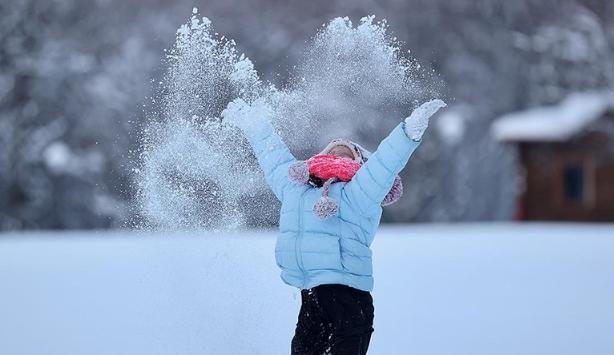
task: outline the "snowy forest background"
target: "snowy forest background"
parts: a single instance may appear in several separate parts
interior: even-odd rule
[[[336,16],[349,16],[353,21],[370,14],[387,19],[391,30],[421,63],[433,66],[445,83],[450,109],[429,131],[427,140],[412,162],[414,168],[404,171],[408,197],[385,212],[384,221],[460,221],[505,220],[513,218],[517,190],[516,159],[514,148],[497,143],[490,134],[490,122],[504,113],[558,101],[571,92],[614,86],[614,2],[603,0],[481,0],[342,1],[186,1],[144,1],[10,0],[0,2],[0,229],[48,229],[116,227],[126,225],[136,216],[131,204],[135,193],[132,176],[140,129],[146,117],[145,106],[162,71],[163,50],[173,44],[177,27],[186,21],[195,6],[212,21],[218,32],[236,40],[240,49],[251,58],[263,78],[281,85],[287,78],[284,70],[293,66],[316,28]],[[365,134],[360,142],[373,149],[381,137]],[[317,147],[307,146],[296,154],[303,158]],[[390,117],[386,129],[391,128],[403,117]],[[269,218],[264,222],[275,223],[271,215],[253,218]]]

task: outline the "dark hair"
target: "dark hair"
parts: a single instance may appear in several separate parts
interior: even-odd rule
[[[322,187],[325,181],[325,180],[316,176],[310,173],[308,183],[313,186],[316,187]]]

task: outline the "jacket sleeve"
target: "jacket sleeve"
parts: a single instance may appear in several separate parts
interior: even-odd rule
[[[395,178],[407,163],[411,155],[419,145],[421,141],[414,141],[407,136],[404,130],[404,122],[401,122],[379,145],[377,149],[356,173],[350,182],[346,183],[342,191],[342,196],[350,205],[355,207],[361,214],[368,214],[374,211],[372,209],[379,207],[386,196],[392,187]]]
[[[276,197],[281,201],[285,190],[287,190],[292,183],[288,177],[288,169],[291,164],[297,161],[275,130],[268,118],[263,118],[256,124],[243,130],[263,171],[267,183],[271,188]]]

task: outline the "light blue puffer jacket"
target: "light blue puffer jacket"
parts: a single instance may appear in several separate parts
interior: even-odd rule
[[[330,186],[329,196],[339,203],[336,214],[326,219],[321,219],[313,213],[313,205],[322,195],[321,188],[296,183],[288,179],[288,166],[297,161],[268,121],[264,121],[244,131],[264,172],[265,178],[276,196],[282,203],[279,223],[280,233],[277,239],[275,250],[276,261],[281,270],[281,277],[285,283],[303,289],[311,288],[321,284],[343,284],[366,291],[373,290],[371,247],[382,213],[381,203],[391,188],[397,174],[401,171],[420,142],[409,139],[405,133],[402,122],[381,142],[377,149],[349,182],[336,182]]]

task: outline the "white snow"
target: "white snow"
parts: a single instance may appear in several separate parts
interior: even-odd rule
[[[571,94],[558,105],[532,108],[527,110],[508,114],[496,119],[492,127],[492,133],[497,140],[504,141],[564,141],[578,133],[588,125],[601,117],[606,111],[614,109],[614,92],[584,92]]]
[[[152,112],[142,133],[143,143],[138,172],[134,179],[138,186],[138,204],[147,224],[172,229],[203,227],[212,229],[231,228],[244,222],[244,218],[238,205],[239,201],[264,189],[264,179],[259,179],[260,184],[249,184],[246,177],[254,174],[257,170],[255,161],[244,158],[251,154],[251,149],[244,142],[243,136],[235,129],[227,129],[221,125],[220,111],[226,107],[228,99],[239,95],[250,97],[260,90],[262,85],[252,64],[245,56],[239,54],[233,41],[215,35],[210,19],[197,17],[196,7],[189,22],[178,30],[176,42],[167,57],[167,72],[160,84],[161,91],[157,94],[160,105],[159,111]]]
[[[52,232],[0,234],[0,346],[2,354],[84,354],[145,355],[165,354],[261,354],[265,355],[288,354],[300,301],[298,291],[282,283],[274,259],[274,232],[266,231],[219,235],[200,233],[124,232]],[[610,355],[614,353],[614,225],[552,224],[467,224],[463,225],[422,225],[382,227],[374,242],[375,282],[375,329],[369,354],[472,355]]]

